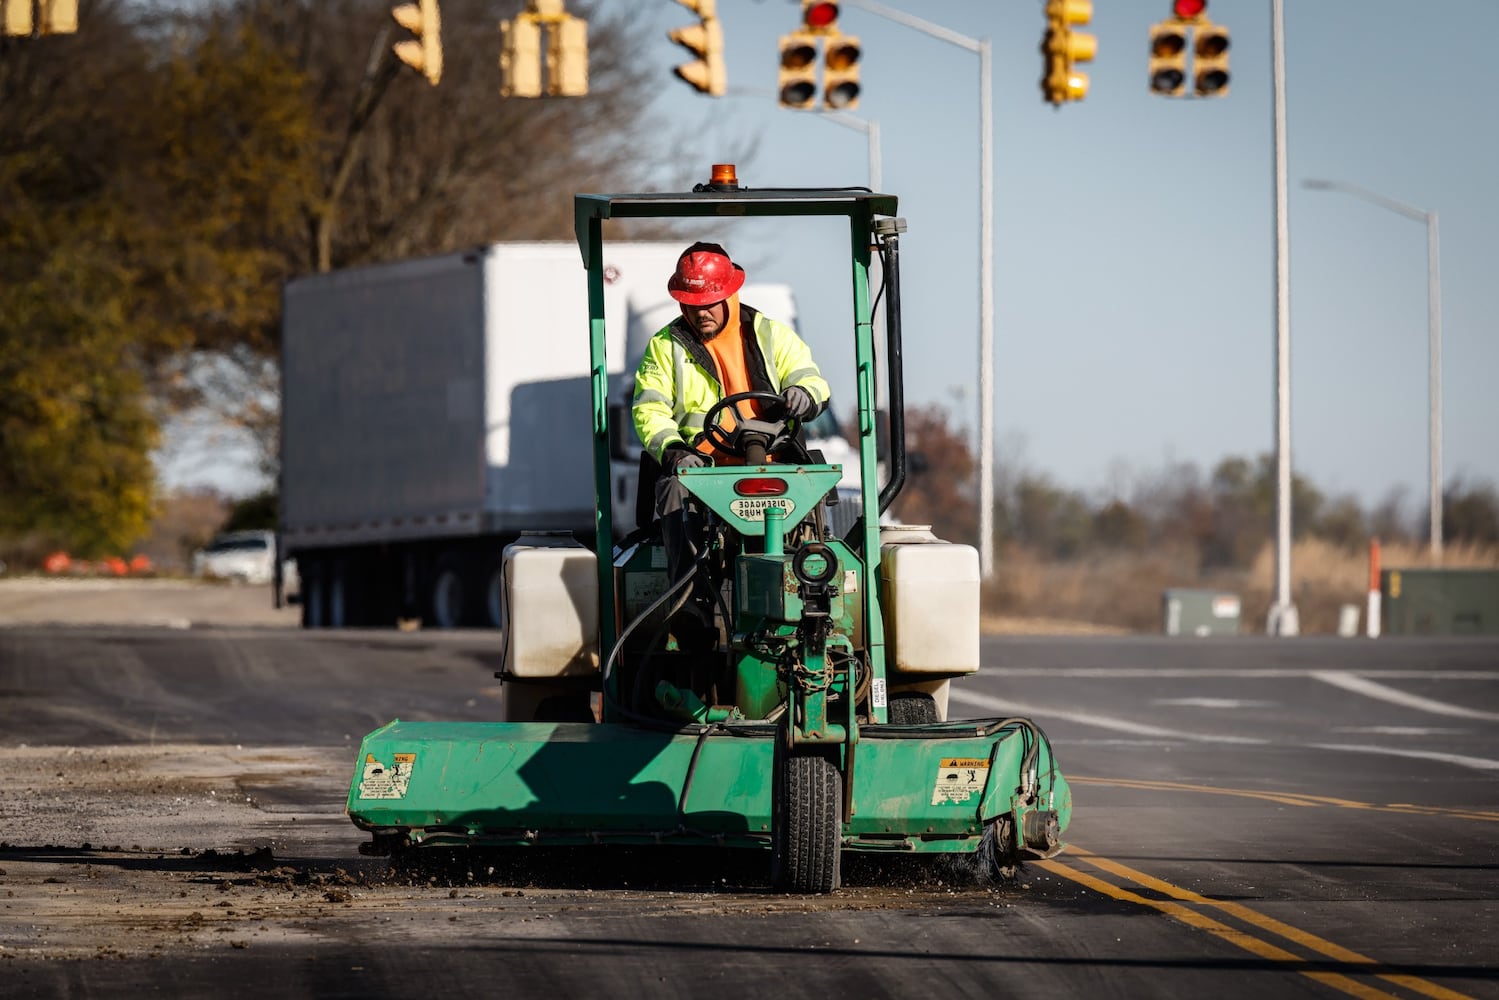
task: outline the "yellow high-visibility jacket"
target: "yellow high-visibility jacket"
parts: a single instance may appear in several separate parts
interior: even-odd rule
[[[706,413],[723,397],[719,372],[709,353],[698,340],[684,319],[679,317],[651,337],[637,370],[632,413],[635,429],[646,450],[659,461],[665,448],[675,443],[693,446],[701,436]],[[747,367],[753,389],[779,394],[794,385],[808,392],[821,409],[832,395],[805,342],[788,326],[742,304],[739,308],[739,328],[744,340]]]

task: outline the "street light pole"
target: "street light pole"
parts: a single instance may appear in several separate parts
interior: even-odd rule
[[[1435,211],[1430,212],[1350,183],[1332,180],[1308,179],[1301,182],[1305,189],[1341,191],[1425,224],[1427,241],[1428,354],[1429,506],[1429,533],[1431,558],[1434,564],[1441,564],[1443,545],[1443,500],[1441,334],[1438,217]]]
[[[1292,484],[1290,442],[1289,262],[1284,45],[1283,0],[1272,0],[1272,57],[1275,235],[1276,281],[1276,449],[1277,483],[1276,581],[1275,598],[1267,623],[1267,632],[1272,635],[1295,636],[1299,631],[1298,612],[1291,598],[1291,528]]]
[[[978,389],[979,401],[978,438],[979,490],[979,549],[981,577],[991,579],[994,572],[994,422],[992,381],[994,361],[994,305],[993,301],[994,251],[992,68],[990,39],[975,39],[871,0],[847,0],[848,4],[977,54],[980,65],[979,115],[980,119],[980,221],[979,307],[980,317]]]
[[[840,111],[823,111],[822,115],[824,119],[865,134],[867,138],[868,152],[868,167],[869,185],[872,191],[880,192],[882,188],[881,149],[880,126],[878,120],[868,120]]]

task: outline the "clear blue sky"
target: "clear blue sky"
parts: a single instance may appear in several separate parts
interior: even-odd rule
[[[1211,0],[1209,16],[1232,31],[1231,92],[1219,100],[1169,100],[1146,92],[1147,28],[1169,14],[1169,0],[1096,0],[1091,31],[1100,41],[1087,100],[1055,110],[1039,94],[1042,0],[887,0],[889,5],[994,45],[996,438],[1000,457],[1101,497],[1178,460],[1209,468],[1223,456],[1266,453],[1274,447],[1274,295],[1270,0]],[[1344,180],[1441,215],[1445,476],[1499,482],[1499,295],[1492,234],[1499,232],[1499,113],[1493,106],[1493,46],[1499,38],[1499,0],[1285,0],[1289,140],[1293,457],[1295,469],[1328,492],[1372,502],[1401,487],[1415,516],[1428,496],[1426,236],[1423,225],[1344,194],[1302,190],[1303,178]],[[855,115],[880,122],[884,188],[901,198],[908,401],[946,404],[972,436],[976,418],[978,318],[978,58],[967,52],[845,3],[840,27],[864,41],[863,100]],[[600,0],[629,7],[654,26],[645,58],[661,68],[653,109],[675,134],[685,125],[698,139],[675,153],[682,174],[659,179],[662,189],[705,176],[710,163],[753,149],[740,180],[759,187],[868,183],[868,147],[864,133],[775,105],[777,39],[800,20],[798,0],[720,0],[731,92],[720,100],[699,95],[669,73],[688,54],[665,36],[695,17],[673,0]],[[805,329],[844,402],[852,395],[847,363],[848,281],[838,233],[760,226],[721,235],[757,279],[796,285]],[[169,480],[195,479],[181,462]]]
[[[889,5],[993,44],[996,210],[996,438],[1001,456],[1101,496],[1175,460],[1210,467],[1224,455],[1253,455],[1273,449],[1275,316],[1270,0],[1211,0],[1209,15],[1232,32],[1231,93],[1218,100],[1169,100],[1146,92],[1147,27],[1169,14],[1169,0],[1096,0],[1092,31],[1100,42],[1088,99],[1054,111],[1039,95],[1041,0],[1010,2],[889,0]],[[1356,184],[1440,215],[1446,477],[1499,481],[1499,293],[1492,234],[1499,231],[1499,117],[1492,98],[1493,45],[1499,37],[1499,1],[1286,0],[1294,467],[1326,491],[1371,501],[1404,486],[1414,514],[1424,507],[1427,487],[1427,338],[1425,230],[1421,224],[1343,194],[1302,190],[1302,178],[1329,178]],[[846,3],[840,26],[864,42],[863,101],[854,114],[880,122],[884,181],[911,225],[903,247],[908,400],[948,404],[971,432],[975,419],[978,312],[978,58]],[[787,0],[720,0],[731,94],[715,101],[668,75],[687,54],[664,35],[694,17],[677,3],[655,0],[639,7],[661,29],[647,57],[662,67],[655,110],[675,124],[699,124],[701,141],[678,159],[693,176],[736,150],[754,149],[740,181],[758,187],[868,183],[865,135],[774,103],[777,38],[797,25],[801,4]],[[761,228],[724,237],[759,279],[797,284],[804,328],[815,346],[841,339],[848,322],[846,271],[824,270],[839,241]]]

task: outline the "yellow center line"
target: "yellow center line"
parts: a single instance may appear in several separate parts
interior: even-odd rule
[[[1136,779],[1068,776],[1070,784],[1089,784],[1163,791],[1180,791],[1258,799],[1282,804],[1302,807],[1333,806],[1340,808],[1392,812],[1407,815],[1427,815],[1499,822],[1499,812],[1400,803],[1388,804],[1369,803],[1332,797],[1290,792],[1269,792],[1176,782]]]
[[[1175,885],[1095,854],[1071,844],[1068,850],[1087,864],[1178,900],[1215,908],[1246,923],[1282,937],[1317,953],[1344,963],[1375,966],[1375,960],[1310,933],[1267,916],[1239,903],[1214,899]],[[1374,973],[1378,978],[1437,1000],[1459,1000],[1466,996],[1415,976]]]
[[[1266,960],[1289,964],[1304,963],[1306,959],[1220,922],[1178,903],[1147,898],[1099,879],[1058,861],[1052,860],[1036,862],[1039,867],[1112,898],[1154,909],[1186,925],[1211,934],[1239,948]],[[1372,999],[1399,1000],[1395,996],[1338,973],[1289,970],[1355,997]]]

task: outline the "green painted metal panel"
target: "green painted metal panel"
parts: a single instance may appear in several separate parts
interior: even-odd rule
[[[677,474],[688,490],[744,536],[760,536],[765,534],[764,510],[766,506],[777,506],[783,510],[784,523],[788,528],[805,518],[838,484],[842,477],[841,465],[781,465],[708,467],[684,470]],[[785,493],[775,496],[744,496],[737,493],[734,485],[744,478],[780,479],[786,482]]]
[[[684,841],[760,847],[769,843],[776,729],[770,726],[724,726],[705,731],[667,732],[612,725],[516,723],[396,722],[365,737],[348,801],[348,812],[358,827],[375,832],[405,830],[431,842],[502,844]],[[1015,810],[1030,731],[1016,725],[978,736],[981,723],[965,722],[921,729],[865,727],[855,751],[853,813],[844,826],[848,849],[891,850],[890,837],[908,840],[893,847],[914,851],[971,851],[986,821]],[[1071,811],[1070,793],[1046,746],[1036,753],[1042,808],[1056,808],[1064,828]]]
[[[1174,588],[1163,591],[1162,602],[1162,629],[1166,636],[1192,636],[1237,635],[1240,629],[1241,601],[1237,594],[1222,591],[1199,589]]]
[[[1381,572],[1382,630],[1387,635],[1419,634],[1438,635],[1463,634],[1499,634],[1499,569],[1388,569]]]

